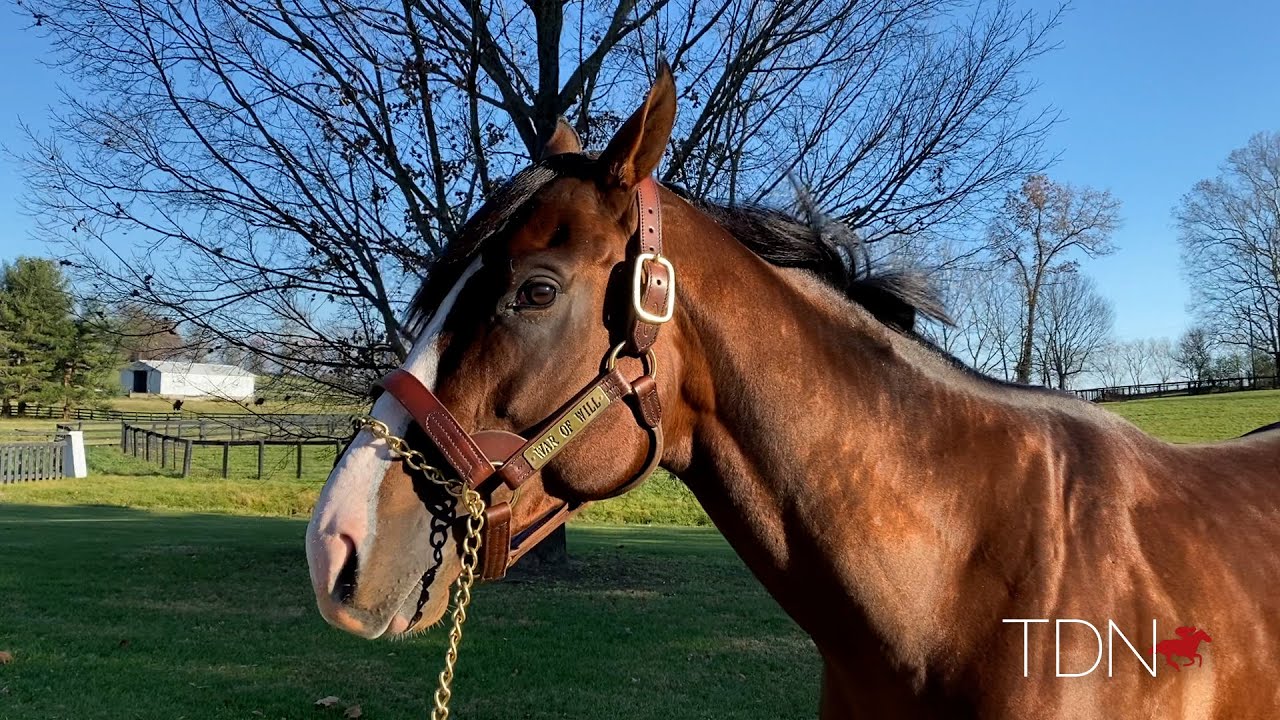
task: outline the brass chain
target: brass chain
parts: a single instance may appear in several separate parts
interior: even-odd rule
[[[431,720],[447,720],[449,713],[449,704],[452,692],[451,688],[465,621],[467,617],[466,611],[471,601],[471,590],[479,563],[479,551],[484,520],[484,500],[473,490],[467,487],[463,498],[468,507],[467,532],[463,544],[462,570],[454,591],[454,606],[448,646],[445,656],[445,666],[438,678],[438,684],[434,697],[434,706],[431,713]]]
[[[376,438],[386,442],[391,452],[412,468],[422,473],[431,482],[444,488],[454,497],[462,498],[466,484],[460,479],[450,480],[441,469],[429,464],[424,454],[410,447],[404,439],[393,434],[386,424],[374,418],[365,416],[358,416],[353,419],[354,429],[358,432],[363,429],[368,429]]]
[[[408,446],[404,439],[392,434],[385,423],[363,415],[354,419],[353,423],[357,432],[366,428],[377,438],[386,442],[391,452],[412,468],[419,471],[431,482],[444,488],[451,495],[464,501],[468,513],[461,565],[462,570],[454,589],[452,621],[444,667],[438,678],[438,685],[434,694],[431,720],[448,720],[453,680],[473,585],[479,568],[479,554],[484,524],[485,502],[479,494],[460,479],[450,480],[443,471],[429,464],[422,453]]]

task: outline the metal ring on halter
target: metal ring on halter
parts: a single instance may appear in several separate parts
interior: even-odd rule
[[[646,375],[656,380],[658,371],[658,366],[655,354],[651,348],[644,352],[641,357],[644,370]],[[626,345],[625,341],[614,346],[605,357],[605,371],[611,371],[615,369],[617,358]]]
[[[513,510],[515,508],[521,496],[521,492],[524,486],[517,487],[513,492],[511,500],[508,502]],[[502,468],[506,461],[497,461],[491,460],[490,463],[495,471]]]

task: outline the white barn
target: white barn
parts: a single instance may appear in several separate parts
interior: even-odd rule
[[[121,370],[121,387],[126,394],[148,394],[179,398],[188,397],[212,397],[234,400],[248,400],[255,395],[255,375],[236,366],[172,361],[135,361]]]

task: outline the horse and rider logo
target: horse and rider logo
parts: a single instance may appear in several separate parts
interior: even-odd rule
[[[1212,642],[1212,638],[1204,631],[1193,626],[1177,627],[1175,633],[1180,637],[1162,640],[1155,645],[1153,652],[1164,656],[1167,664],[1173,666],[1179,673],[1181,668],[1197,664],[1202,666],[1203,658],[1198,651],[1201,642]],[[1189,660],[1185,665],[1174,661],[1173,657],[1181,657]]]

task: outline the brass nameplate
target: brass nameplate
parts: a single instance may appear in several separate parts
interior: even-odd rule
[[[579,432],[597,417],[612,401],[602,387],[598,387],[561,417],[555,426],[545,433],[538,442],[523,452],[523,457],[536,471],[548,462]]]

